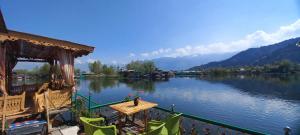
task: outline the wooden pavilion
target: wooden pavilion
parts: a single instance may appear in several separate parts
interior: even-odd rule
[[[89,46],[71,42],[20,32],[7,29],[5,23],[5,22],[0,9],[0,95],[1,93],[0,102],[0,119],[2,119],[2,131],[4,130],[5,120],[14,119],[27,116],[32,114],[43,113],[49,114],[51,110],[57,110],[63,107],[65,107],[71,104],[71,99],[72,93],[75,89],[74,72],[74,59],[81,56],[86,55],[93,52],[94,48]],[[39,86],[34,85],[18,87],[19,86],[12,86],[12,71],[16,64],[21,61],[24,62],[48,62],[50,65],[49,82]],[[54,67],[59,67],[61,71],[60,77],[57,76],[54,71]],[[26,102],[33,102],[29,106],[25,106]],[[32,92],[34,93],[29,97],[28,91]],[[48,123],[49,126],[49,117],[47,117]]]

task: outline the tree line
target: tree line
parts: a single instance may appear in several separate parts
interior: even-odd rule
[[[131,61],[130,63],[126,64],[125,68],[128,70],[134,70],[132,71],[140,73],[142,74],[146,74],[154,72],[157,69],[154,63],[155,62],[149,61]],[[98,60],[91,63],[89,63],[89,69],[91,73],[98,74],[102,74],[100,73],[107,75],[115,75],[119,72],[120,68],[118,67],[110,66],[103,64]]]
[[[147,74],[152,73],[157,69],[153,61],[133,61],[131,62],[126,65],[126,69],[129,70],[135,70],[133,71],[138,72],[142,74]]]
[[[103,64],[98,60],[93,62],[92,62],[88,64],[90,72],[96,74],[112,75],[116,75],[117,74],[117,70],[116,68],[118,67],[111,66],[105,65],[107,64]]]
[[[24,69],[18,69],[12,71],[15,73],[21,75],[21,74],[26,75],[32,76],[43,77],[47,77],[49,76],[50,66],[49,64],[43,64],[43,65],[39,67],[40,66],[37,66],[30,70]],[[57,66],[55,67],[54,68],[54,72],[58,73],[59,75],[61,72],[58,66]]]
[[[250,74],[261,74],[265,73],[270,74],[287,74],[296,73],[300,73],[300,65],[297,63],[292,62],[288,60],[280,60],[282,61],[278,61],[271,64],[262,65],[258,66],[245,66],[237,67],[225,68],[219,67],[221,68],[215,68],[203,70],[203,73],[214,75],[225,75],[234,73],[239,74],[239,73]]]
[[[89,72],[95,74],[100,75],[98,74],[111,75],[118,75],[118,73],[120,70],[120,68],[115,66],[103,64],[98,60],[93,62],[88,63]],[[143,74],[147,74],[152,73],[157,69],[153,61],[131,61],[130,63],[126,64],[124,68],[125,68],[128,70],[132,70],[135,72],[136,72]],[[34,68],[30,70],[24,69],[18,69],[14,70],[14,73],[18,74],[22,74],[32,76],[45,77],[49,75],[50,67],[51,66],[47,63],[44,64],[40,66],[37,66]],[[75,68],[75,75],[79,75],[87,72],[81,70],[77,68]],[[54,66],[54,72],[58,74],[61,74],[60,68],[58,64],[55,68]]]

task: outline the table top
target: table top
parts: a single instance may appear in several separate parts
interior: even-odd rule
[[[134,102],[132,101],[120,103],[118,104],[110,105],[111,108],[122,113],[127,115],[131,115],[138,112],[152,108],[158,105],[158,104],[145,101],[141,100],[139,100],[139,102],[138,106],[134,106]]]

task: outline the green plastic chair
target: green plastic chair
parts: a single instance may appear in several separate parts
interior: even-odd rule
[[[169,117],[162,121],[157,121],[153,120],[149,122],[153,123],[157,123],[157,124],[161,123],[165,123],[165,128],[163,129],[168,131],[164,131],[162,132],[167,132],[168,134],[169,135],[180,135],[180,129],[179,131],[180,123],[180,116],[183,114],[181,113],[177,114],[173,114],[169,116]]]
[[[149,131],[147,131],[140,135],[168,135],[167,132],[163,132],[166,130],[164,130],[165,124],[164,122],[158,123],[156,123],[148,122],[147,126],[148,124],[147,129]]]
[[[138,135],[168,135],[168,134],[167,132],[163,132],[167,130],[164,130],[165,126],[165,123],[163,122],[159,122],[161,123],[156,122],[152,123],[153,122],[148,122],[147,130],[149,130],[143,133]],[[132,135],[131,133],[127,133],[126,135]]]
[[[91,123],[101,122],[105,123],[105,119],[103,118],[92,118],[80,117],[80,121],[83,123],[84,127],[84,131],[86,134],[87,135],[117,135],[116,125],[115,127],[115,125],[107,126],[98,126]]]

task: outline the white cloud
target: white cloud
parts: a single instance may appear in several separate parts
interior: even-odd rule
[[[90,58],[86,61],[89,63],[93,63],[94,62],[98,60],[96,59],[94,59]]]
[[[147,52],[141,53],[141,56],[150,58],[159,57],[174,57],[191,56],[195,56],[205,54],[218,54],[225,53],[238,52],[250,48],[254,47],[258,47],[275,43],[288,39],[300,36],[300,19],[289,25],[280,27],[279,29],[274,32],[270,33],[260,30],[259,30],[247,35],[243,38],[235,41],[227,42],[219,42],[208,44],[200,45],[196,45],[192,46],[190,45],[180,48],[171,49],[171,48],[166,49],[162,48],[151,52]]]
[[[149,57],[151,55],[148,53],[142,53],[141,56],[145,57]]]
[[[158,55],[170,53],[172,50],[171,48],[165,48],[167,49],[162,48],[148,53],[141,53],[141,56],[146,57],[153,56],[157,56]]]
[[[115,60],[113,60],[112,63],[113,65],[117,65],[119,63]]]
[[[129,57],[135,57],[136,56],[135,53],[131,53],[130,52]]]
[[[75,64],[84,64],[84,62],[80,59],[75,59]]]

